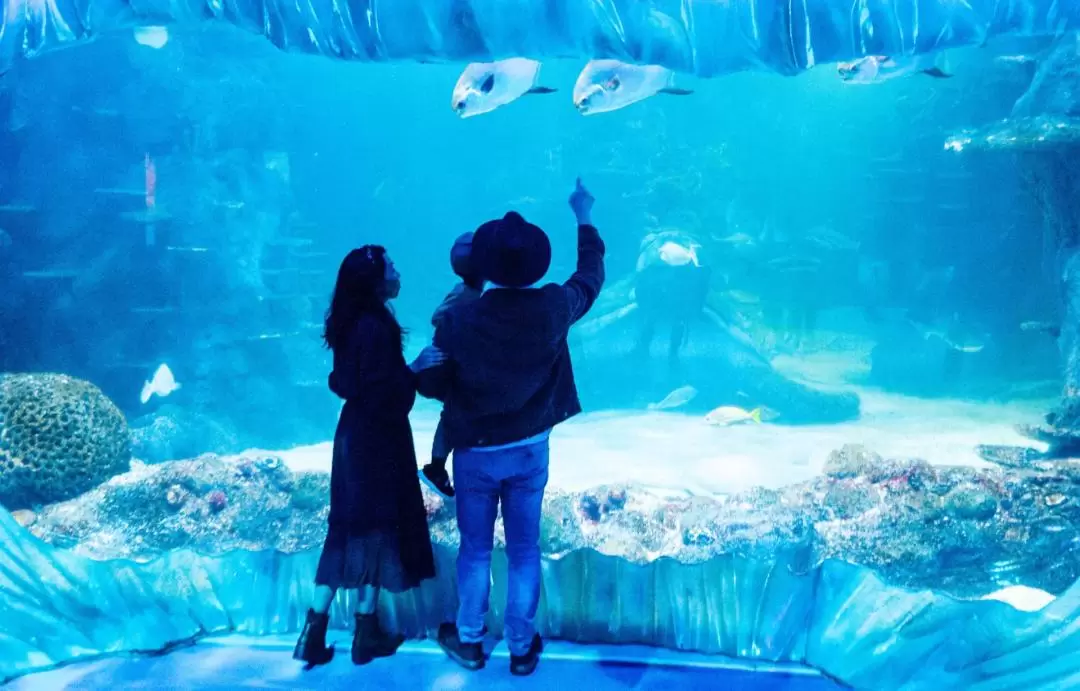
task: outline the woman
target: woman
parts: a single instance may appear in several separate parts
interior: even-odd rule
[[[369,245],[350,252],[342,263],[325,324],[324,341],[333,354],[333,370],[329,377],[330,390],[345,400],[334,439],[330,495],[329,528],[317,569],[315,596],[293,656],[312,665],[329,663],[334,649],[325,647],[329,607],[338,588],[359,589],[352,657],[356,665],[393,654],[405,638],[382,631],[376,614],[379,591],[404,592],[435,576],[434,561],[417,469],[417,461],[408,415],[415,401],[415,373],[442,362],[442,352],[428,346],[410,366],[403,357],[403,331],[386,303],[400,293],[400,278],[383,247]]]

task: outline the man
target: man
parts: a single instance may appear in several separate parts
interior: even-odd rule
[[[501,502],[507,546],[508,590],[505,626],[513,675],[530,675],[535,669],[543,646],[534,624],[539,601],[541,571],[539,537],[542,500],[548,477],[548,438],[552,427],[581,412],[567,342],[568,331],[594,304],[603,283],[605,246],[591,220],[592,197],[579,180],[569,202],[578,222],[578,268],[566,283],[535,287],[550,267],[551,245],[544,231],[513,212],[479,227],[473,238],[472,257],[479,272],[490,284],[479,299],[450,308],[435,333],[433,344],[447,355],[447,364],[421,374],[420,392],[445,400],[444,421],[449,442],[455,450],[453,463],[460,542],[458,565],[459,610],[456,623],[441,625],[438,642],[453,660],[472,671],[485,666],[482,647],[488,603],[495,519]]]

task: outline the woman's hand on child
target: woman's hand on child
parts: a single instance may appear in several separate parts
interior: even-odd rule
[[[446,357],[444,352],[432,345],[429,345],[422,350],[410,366],[413,371],[417,372],[437,366],[445,362]]]

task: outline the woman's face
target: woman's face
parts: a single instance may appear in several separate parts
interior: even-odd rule
[[[400,289],[400,276],[388,254],[385,259],[386,264],[383,287],[385,300],[390,300],[395,298],[399,295]]]

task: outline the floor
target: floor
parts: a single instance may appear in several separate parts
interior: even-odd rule
[[[393,689],[447,691],[574,688],[601,691],[620,689],[737,689],[741,691],[830,691],[843,688],[808,668],[754,663],[633,646],[580,646],[557,642],[550,644],[535,675],[523,679],[510,676],[505,648],[497,648],[484,671],[468,673],[447,660],[436,646],[428,642],[410,642],[394,657],[357,669],[349,659],[349,634],[341,631],[336,638],[337,658],[329,665],[308,671],[290,658],[293,639],[283,637],[251,638],[236,636],[211,639],[160,656],[114,657],[77,664],[17,679],[3,688],[12,691],[49,691],[65,689],[235,689],[239,688],[336,690]]]

